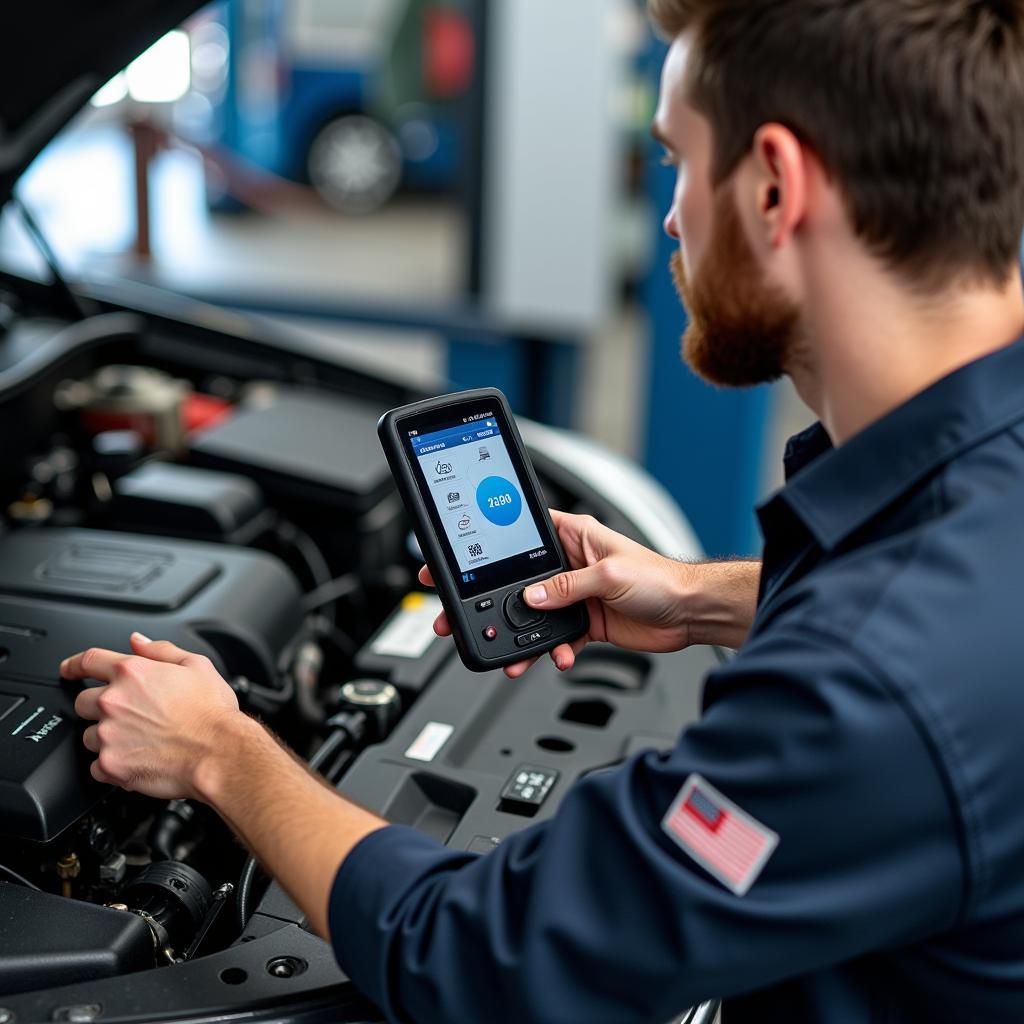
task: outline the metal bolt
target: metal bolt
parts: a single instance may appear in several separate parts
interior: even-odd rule
[[[56,874],[62,879],[69,879],[77,877],[81,870],[81,865],[78,857],[76,853],[72,852],[60,858],[56,864]]]
[[[99,1018],[102,1012],[101,1004],[79,1004],[61,1007],[54,1012],[52,1016],[53,1021],[67,1022],[71,1024],[89,1024]]]
[[[290,956],[282,956],[270,960],[266,966],[266,970],[271,976],[284,979],[291,978],[302,973],[307,969],[308,965],[304,960]]]
[[[114,836],[110,828],[102,822],[95,822],[90,829],[88,839],[91,849],[98,857],[105,859],[109,857],[113,851],[114,845]]]
[[[66,898],[70,898],[72,894],[72,880],[81,873],[81,864],[76,853],[72,852],[57,860],[55,872],[62,881],[62,895]]]

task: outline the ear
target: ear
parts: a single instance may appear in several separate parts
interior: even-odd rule
[[[807,214],[808,190],[808,168],[806,151],[792,131],[781,124],[769,123],[760,127],[755,135],[751,153],[752,160],[750,177],[753,205],[753,227],[760,237],[761,244],[772,250],[778,250],[791,240]]]

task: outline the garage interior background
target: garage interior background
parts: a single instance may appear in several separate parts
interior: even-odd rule
[[[647,466],[678,500],[711,555],[746,554],[758,549],[751,505],[778,484],[782,440],[812,418],[788,386],[722,395],[701,384],[679,362],[678,345],[685,321],[666,269],[672,244],[661,232],[674,181],[648,134],[663,48],[650,34],[640,0],[274,0],[219,0],[163,39],[97,94],[88,110],[46,149],[20,185],[20,197],[41,224],[67,274],[79,280],[124,278],[279,321],[359,360],[406,374],[425,387],[496,385],[506,391],[516,411],[556,425],[573,427]],[[21,222],[8,211],[0,225],[0,252],[23,272],[46,272]]]

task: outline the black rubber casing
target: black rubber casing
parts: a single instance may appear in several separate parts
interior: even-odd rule
[[[413,528],[450,623],[459,656],[466,667],[475,672],[485,672],[535,657],[584,635],[589,627],[589,616],[583,603],[545,613],[542,622],[515,628],[504,616],[505,601],[511,601],[520,589],[571,568],[548,513],[546,501],[506,399],[498,389],[489,388],[455,393],[388,411],[378,422],[378,435],[402,499],[411,518]],[[530,576],[466,598],[461,595],[415,476],[416,470],[398,424],[407,420],[452,409],[455,418],[459,407],[483,402],[500,406],[508,431],[501,433],[514,460],[522,464],[521,485],[532,490],[534,501],[526,494],[525,506],[541,510],[535,521],[544,543],[557,559],[559,564],[538,576]],[[498,631],[494,639],[485,639],[485,630],[493,626]],[[478,605],[492,599],[493,607],[480,611]],[[536,633],[548,634],[533,639]]]

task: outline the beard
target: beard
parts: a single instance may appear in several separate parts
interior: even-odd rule
[[[690,317],[683,339],[683,359],[698,376],[719,387],[749,387],[778,380],[797,358],[799,347],[799,309],[780,288],[767,280],[744,233],[733,196],[721,187],[714,198],[711,243],[693,279],[688,278],[680,251],[672,255],[671,269],[677,289]]]

